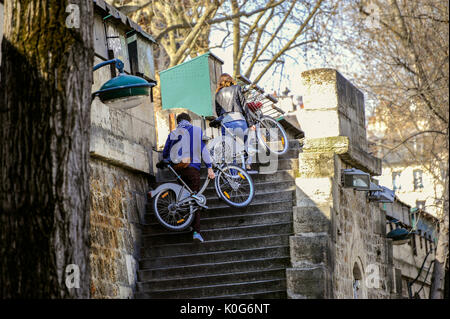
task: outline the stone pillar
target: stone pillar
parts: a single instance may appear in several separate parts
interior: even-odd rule
[[[303,151],[299,156],[299,172],[296,178],[296,205],[293,212],[294,226],[294,235],[290,237],[291,268],[287,269],[287,292],[289,298],[336,298],[339,290],[338,296],[346,296],[351,294],[351,283],[346,276],[351,272],[350,268],[355,262],[353,254],[348,260],[336,262],[336,257],[345,259],[352,254],[342,252],[342,237],[338,239],[340,232],[337,222],[353,227],[353,219],[362,218],[355,213],[348,222],[346,218],[350,209],[344,201],[344,216],[340,216],[342,188],[340,184],[340,173],[342,168],[355,167],[374,175],[381,175],[381,161],[367,153],[367,145],[363,94],[334,69],[317,69],[301,73],[302,94],[305,107],[297,115],[300,125],[305,132]],[[366,200],[362,193],[357,194],[352,190],[349,198],[355,201],[355,210],[365,211]],[[344,273],[345,280],[337,282],[337,274]],[[379,234],[379,219],[373,222]],[[338,288],[341,284],[348,290],[344,293]],[[361,236],[358,230],[355,236]]]

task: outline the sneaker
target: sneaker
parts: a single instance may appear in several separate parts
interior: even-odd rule
[[[193,240],[196,241],[200,242],[204,242],[204,240],[200,234],[201,233],[194,232],[193,236]]]

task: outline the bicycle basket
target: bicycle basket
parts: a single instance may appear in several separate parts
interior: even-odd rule
[[[251,102],[247,103],[248,108],[253,112],[255,112],[263,106],[262,102],[258,101],[256,102]]]

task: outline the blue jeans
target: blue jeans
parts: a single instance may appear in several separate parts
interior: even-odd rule
[[[234,134],[238,136],[238,138],[243,138],[246,150],[247,150],[247,142],[249,130],[247,123],[245,120],[235,120],[237,121],[226,122],[228,123],[223,123],[224,126],[231,130]],[[226,133],[228,136],[228,134],[225,130],[222,126],[221,131],[222,129],[222,134],[224,137]],[[250,156],[247,160],[247,164],[251,164],[251,161]]]

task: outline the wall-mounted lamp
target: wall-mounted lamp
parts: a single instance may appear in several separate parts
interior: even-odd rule
[[[359,191],[367,191],[371,190],[371,183],[369,174],[354,168],[349,169],[343,169],[341,176],[341,181],[344,188],[353,188]]]
[[[380,186],[376,185],[377,189],[372,191],[372,190],[368,192],[368,199],[371,201],[379,202],[384,203],[393,203],[395,198],[395,194],[394,191],[384,186]]]
[[[144,103],[145,99],[149,97],[151,88],[156,85],[156,81],[148,82],[140,77],[124,74],[124,65],[122,61],[118,59],[113,59],[98,64],[94,67],[94,71],[106,65],[115,64],[115,67],[119,70],[119,75],[104,83],[100,89],[92,94],[93,100],[97,95],[102,102],[112,108],[119,109],[127,109],[139,106]]]
[[[407,229],[403,228],[396,228],[388,233],[385,237],[392,239],[393,241],[393,245],[401,245],[407,243],[410,239],[415,233],[414,231],[408,231]]]

